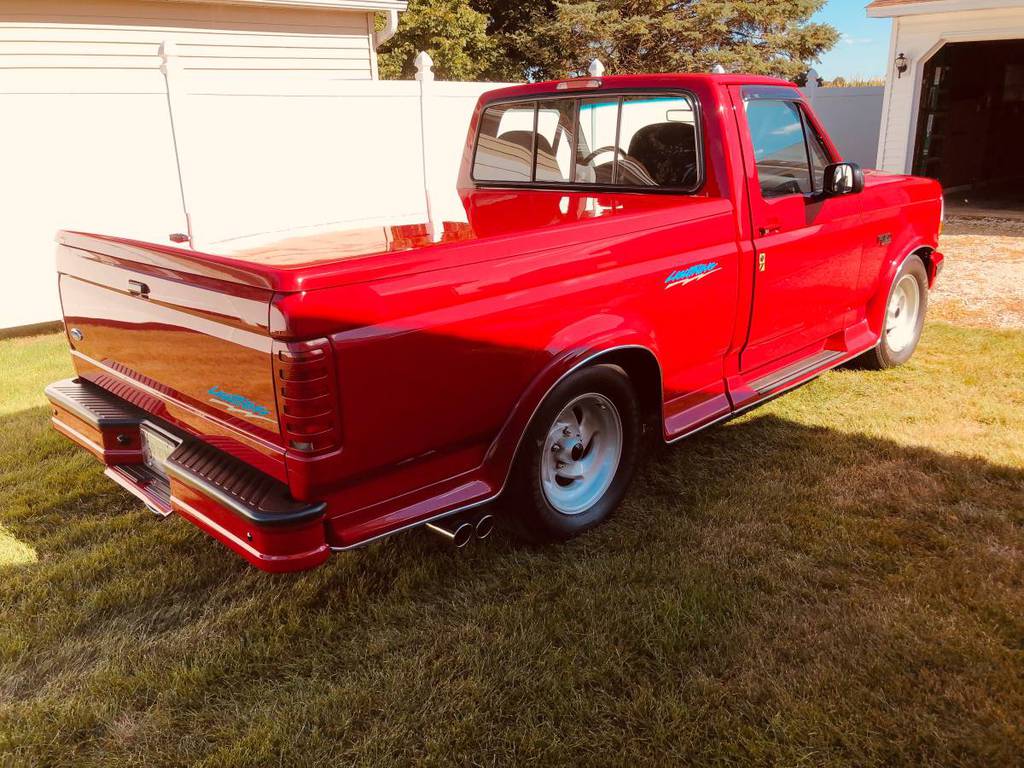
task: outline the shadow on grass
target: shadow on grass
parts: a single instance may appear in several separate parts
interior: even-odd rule
[[[425,533],[402,534],[358,552],[336,556],[316,572],[280,577],[260,573],[181,519],[159,523],[61,437],[37,429],[45,408],[6,418],[0,428],[31,423],[32,440],[6,445],[5,481],[13,501],[0,512],[0,524],[39,555],[39,562],[1,569],[0,608],[8,619],[0,632],[1,698],[12,744],[39,763],[59,763],[62,752],[87,737],[85,753],[117,764],[160,754],[165,761],[282,762],[466,762],[488,755],[495,762],[638,764],[716,759],[861,764],[908,761],[1000,763],[1020,752],[1024,696],[1017,666],[1024,643],[1021,563],[1024,556],[1024,471],[983,461],[790,422],[776,416],[748,417],[650,455],[621,511],[609,524],[563,547],[526,548],[504,537],[459,553]]]
[[[975,458],[949,455],[874,438],[801,425],[770,415],[727,424],[670,447],[651,449],[624,506],[612,523],[569,546],[529,547],[508,538],[472,547],[469,554],[457,552],[420,530],[391,538],[385,546],[335,556],[331,562],[364,563],[371,570],[396,560],[441,556],[443,562],[499,563],[505,555],[573,560],[597,547],[674,547],[681,542],[670,534],[681,527],[696,535],[704,526],[718,527],[742,520],[757,526],[801,523],[816,530],[827,524],[851,528],[869,521],[884,522],[888,536],[923,525],[1020,523],[1024,517],[1024,471]],[[121,540],[157,543],[149,531],[181,528],[185,534],[159,537],[167,548],[157,559],[178,562],[191,557],[216,564],[218,571],[250,573],[259,581],[301,582],[302,576],[266,576],[250,568],[224,548],[177,518],[163,525],[130,496],[105,478],[98,462],[46,427],[35,444],[19,443],[14,457],[7,455],[5,485],[15,503],[0,511],[0,522],[15,542],[54,564],[62,556],[89,557],[92,546]],[[0,419],[0,431],[29,419],[37,425],[46,420],[48,409],[37,408]],[[148,553],[135,549],[121,553],[125,564],[150,565]],[[904,543],[903,555],[910,556],[915,546],[928,545],[926,537]],[[804,538],[793,531],[792,541]],[[495,512],[515,514],[499,507]]]

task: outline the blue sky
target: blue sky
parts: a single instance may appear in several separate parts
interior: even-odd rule
[[[830,79],[840,76],[850,79],[855,77],[866,78],[879,78],[885,75],[889,49],[890,19],[875,19],[867,17],[864,9],[868,0],[829,0],[826,6],[814,17],[814,21],[829,23],[839,31],[842,38],[830,52],[826,53],[815,67],[822,77]]]

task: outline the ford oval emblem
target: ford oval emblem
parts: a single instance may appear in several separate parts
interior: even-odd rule
[[[70,331],[70,336],[73,340],[77,342],[81,342],[84,338],[84,334],[77,328],[72,328]]]

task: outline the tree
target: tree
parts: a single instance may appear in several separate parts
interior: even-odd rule
[[[435,63],[434,72],[439,79],[460,80],[475,80],[486,79],[500,53],[498,41],[487,33],[488,17],[472,8],[469,0],[411,0],[408,10],[401,15],[398,32],[378,51],[378,66],[381,77],[391,79],[399,78],[408,79],[415,75],[414,58],[421,49],[429,52]]]
[[[585,73],[590,60],[600,58],[610,73],[710,71],[716,63],[728,70],[771,75],[792,79],[807,71],[808,63],[835,44],[839,35],[832,26],[810,22],[810,17],[824,5],[825,0],[652,0],[564,0],[556,3],[553,15],[546,19],[541,13],[533,17],[536,27],[515,32],[514,39],[532,66],[531,78],[558,78]]]
[[[804,75],[811,61],[834,45],[839,35],[832,26],[810,22],[810,17],[826,3],[821,0],[557,0],[411,0],[408,12],[402,15],[398,34],[381,49],[380,61],[381,77],[412,77],[415,71],[412,61],[419,50],[427,50],[436,62],[435,73],[442,79],[507,80],[558,78],[584,74],[592,58],[600,58],[610,73],[710,71],[716,63],[728,70],[777,75],[791,80]]]
[[[556,0],[472,0],[471,4],[475,9],[488,17],[487,31],[494,39],[500,51],[488,73],[490,79],[512,81],[527,79],[534,68],[523,48],[522,39],[529,39],[531,31],[555,19]]]

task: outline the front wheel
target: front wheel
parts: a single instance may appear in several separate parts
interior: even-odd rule
[[[926,269],[920,257],[915,255],[908,257],[895,277],[888,294],[883,329],[878,345],[858,360],[864,367],[881,370],[901,365],[908,361],[916,349],[922,332],[928,300],[928,286]]]
[[[617,366],[599,365],[574,372],[561,381],[546,398],[528,428],[515,463],[507,500],[510,516],[520,523],[524,533],[533,540],[566,540],[596,526],[607,518],[620,503],[634,474],[640,442],[640,410],[635,392],[627,375]]]

